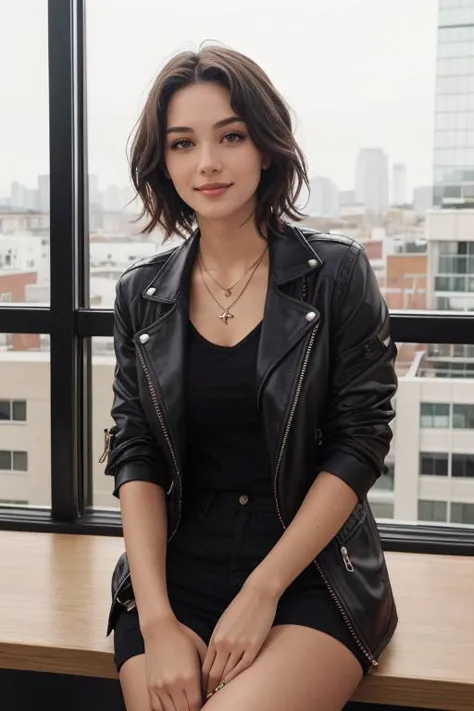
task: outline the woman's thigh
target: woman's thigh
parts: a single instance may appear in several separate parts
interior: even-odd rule
[[[145,655],[141,654],[132,657],[125,662],[122,666],[119,673],[119,677],[123,695],[127,711],[150,711],[150,702],[146,683],[145,664]],[[203,663],[207,650],[207,646],[198,634],[185,625],[181,625],[184,631],[190,636],[196,647]]]
[[[316,711],[341,711],[349,700],[362,679],[363,674],[361,666],[355,657],[342,643],[326,634],[311,628],[295,625],[279,625],[272,628],[260,653],[253,664],[212,697],[203,707],[203,711]]]

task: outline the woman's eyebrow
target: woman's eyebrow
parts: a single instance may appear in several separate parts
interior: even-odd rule
[[[232,116],[221,120],[215,123],[213,127],[215,129],[221,128],[227,125],[237,122],[243,122],[243,119],[237,116]],[[194,129],[190,127],[182,126],[176,126],[166,129],[166,135],[172,133],[194,133]]]

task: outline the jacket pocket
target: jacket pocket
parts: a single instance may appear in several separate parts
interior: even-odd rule
[[[397,624],[398,618],[392,590],[378,529],[367,499],[357,505],[349,519],[329,545],[323,550],[317,560],[337,599],[353,636],[359,643],[375,660],[387,644]]]

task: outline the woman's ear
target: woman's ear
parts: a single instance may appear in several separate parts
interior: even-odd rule
[[[262,160],[262,170],[266,170],[270,167],[271,163],[271,162],[270,158],[266,158],[265,155]]]

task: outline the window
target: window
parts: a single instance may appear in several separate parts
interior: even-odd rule
[[[32,10],[25,13],[23,3],[0,3],[0,26],[8,28],[0,52],[4,66],[12,67],[0,80],[4,109],[0,115],[0,294],[11,294],[11,302],[0,301],[0,451],[5,467],[0,476],[0,515],[2,525],[21,525],[38,531],[46,526],[42,506],[51,506],[51,523],[56,529],[119,533],[118,502],[98,460],[103,448],[103,429],[109,426],[113,371],[112,316],[115,282],[129,263],[160,250],[161,232],[138,237],[143,223],[134,221],[140,209],[130,189],[125,147],[158,66],[180,47],[197,48],[205,37],[217,37],[260,61],[294,110],[297,135],[308,158],[310,178],[321,172],[324,177],[312,190],[315,203],[334,217],[313,215],[302,224],[322,230],[374,235],[367,247],[389,307],[399,347],[397,369],[402,380],[390,456],[403,485],[394,487],[394,465],[378,481],[370,501],[377,518],[400,517],[388,529],[410,545],[417,545],[416,527],[405,527],[416,517],[418,500],[431,501],[450,484],[457,503],[471,504],[468,478],[448,482],[447,441],[467,441],[471,430],[444,428],[446,414],[433,408],[424,417],[440,427],[421,431],[422,456],[418,450],[419,402],[450,403],[453,422],[467,424],[470,416],[454,410],[451,398],[461,392],[463,402],[472,402],[474,317],[472,230],[459,211],[429,211],[435,198],[441,206],[469,197],[474,182],[474,148],[474,92],[460,93],[471,81],[472,27],[450,27],[440,33],[438,58],[432,32],[437,20],[437,2],[427,3],[419,15],[417,3],[404,0],[406,12],[395,13],[388,36],[383,2],[312,3],[302,2],[293,8],[298,28],[309,33],[301,48],[311,46],[316,92],[297,80],[303,57],[298,49],[283,60],[276,44],[262,45],[258,31],[245,33],[221,13],[192,12],[191,1],[167,9],[166,32],[160,22],[161,7],[139,0],[132,14],[123,3],[86,1],[87,25],[82,25],[83,4],[49,0],[49,27],[47,0],[29,0]],[[386,232],[388,248],[394,235],[426,251],[417,255],[378,248],[374,224]],[[257,6],[254,26],[264,21],[269,36],[279,36],[287,16]],[[434,277],[462,277],[465,290],[434,293]],[[438,303],[445,309],[466,311],[461,321],[445,313],[420,318],[419,309],[435,309]],[[355,170],[358,151],[374,141],[381,144],[375,169],[370,151],[362,150],[359,171]],[[325,63],[336,34],[343,49],[339,62]],[[452,333],[459,344],[444,343],[443,357],[429,352],[429,342],[448,341]],[[364,69],[374,56],[374,42],[383,81]],[[435,75],[441,79],[438,104],[450,110],[434,115]],[[448,543],[439,530],[428,542],[435,552]],[[406,77],[406,56],[420,58],[419,70]],[[406,171],[399,165],[394,181],[391,169],[396,154],[407,157]],[[400,209],[386,210],[389,202],[416,206],[410,216]],[[351,74],[346,71],[348,57],[359,82],[355,98]],[[83,81],[84,38],[87,42],[88,82]],[[27,270],[21,285],[7,280],[13,273]],[[324,92],[331,111],[319,110],[319,93]],[[104,20],[112,18],[115,30],[104,38]],[[474,533],[466,529],[461,538],[474,549]],[[437,252],[440,238],[453,246],[444,251]],[[368,212],[375,191],[377,216]],[[4,511],[27,503],[30,511]],[[463,9],[462,0],[443,6]],[[363,177],[369,173],[376,180],[364,185]],[[82,107],[88,107],[87,127],[83,121]],[[342,118],[351,113],[351,131]],[[49,365],[49,338],[51,333],[52,371]],[[414,196],[406,186],[411,185],[420,185]],[[436,124],[436,144],[434,148],[432,125]]]
[[[460,454],[452,453],[452,477],[465,477],[474,478],[474,454]]]
[[[474,525],[474,503],[465,503],[451,502],[451,522],[454,523]]]
[[[418,520],[426,522],[447,522],[447,503],[442,501],[418,500]]]
[[[420,455],[420,475],[427,476],[448,476],[448,453],[430,453],[422,452]]]
[[[453,427],[456,429],[474,429],[474,405],[468,404],[453,404]]]
[[[22,471],[26,472],[28,470],[27,459],[27,452],[21,451],[12,451],[0,450],[0,470],[5,471]]]
[[[2,107],[0,114],[0,154],[2,158],[0,172],[0,303],[15,302],[36,305],[49,302],[49,108],[48,69],[48,0],[36,0],[28,3],[0,2],[0,27],[5,28],[1,35],[0,60],[2,65],[10,70],[2,73],[0,84]],[[47,242],[48,248],[44,250],[42,241]]]
[[[424,428],[448,428],[450,424],[450,405],[447,403],[421,403],[420,408],[420,426]]]
[[[5,421],[9,421],[26,422],[26,400],[0,400],[0,422]]]

